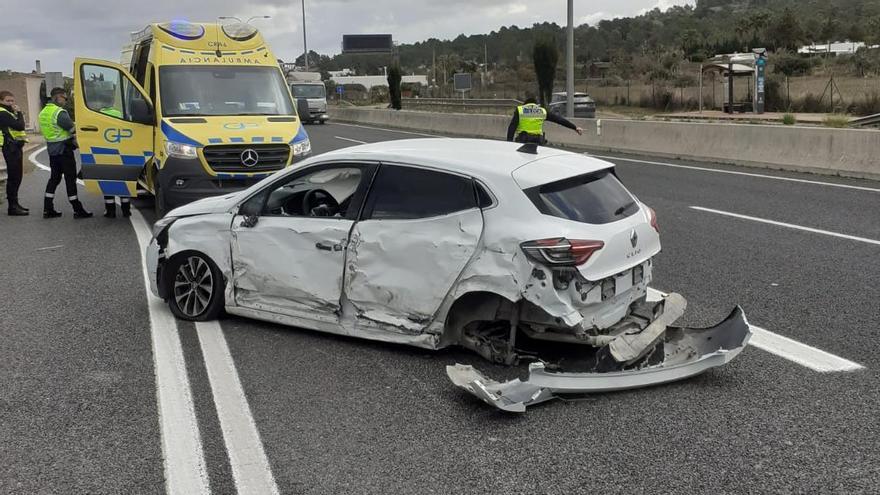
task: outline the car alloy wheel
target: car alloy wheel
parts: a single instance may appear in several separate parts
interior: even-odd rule
[[[174,279],[173,290],[173,296],[180,311],[189,318],[196,318],[200,316],[206,311],[212,300],[214,288],[214,282],[212,270],[208,263],[199,256],[190,256],[184,262],[180,264]]]

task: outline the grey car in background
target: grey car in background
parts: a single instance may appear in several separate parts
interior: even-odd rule
[[[574,118],[595,118],[596,110],[596,103],[588,94],[580,92],[574,92]],[[566,116],[566,108],[567,92],[557,92],[553,94],[549,107],[549,111],[559,115]]]

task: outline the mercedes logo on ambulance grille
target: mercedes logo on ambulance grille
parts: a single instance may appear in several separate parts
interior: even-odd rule
[[[630,241],[633,248],[637,247],[638,239],[638,235],[635,229],[633,229],[630,236]]]
[[[242,164],[247,167],[252,167],[258,164],[259,160],[259,155],[255,150],[251,149],[247,149],[242,152],[240,156]]]

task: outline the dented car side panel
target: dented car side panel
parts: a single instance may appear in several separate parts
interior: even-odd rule
[[[439,217],[413,220],[368,220],[357,223],[353,229],[347,253],[345,284],[345,294],[356,312],[359,326],[382,326],[388,329],[410,334],[423,332],[434,319],[439,308],[461,273],[477,250],[483,227],[483,217],[479,208]]]
[[[262,216],[255,226],[241,227],[242,216],[233,221],[232,248],[232,284],[235,304],[243,307],[326,321],[338,321],[346,246],[352,222],[346,219]]]

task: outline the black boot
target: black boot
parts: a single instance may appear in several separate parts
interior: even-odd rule
[[[29,212],[29,209],[23,206],[16,200],[17,201],[12,202],[13,205],[20,210],[27,212]]]
[[[127,218],[131,216],[131,203],[129,202],[122,202],[121,204],[121,208],[122,216]]]
[[[54,218],[61,217],[62,213],[55,210],[53,204],[53,198],[44,198],[44,210],[43,217],[48,219],[49,218]]]
[[[116,206],[115,202],[110,202],[112,203],[105,203],[105,210],[104,217],[109,218],[116,218]]]
[[[81,202],[78,199],[70,201],[74,211],[74,219],[80,219],[89,218],[93,216],[92,213],[85,210]]]
[[[8,210],[8,216],[25,216],[29,215],[29,211],[20,207],[19,205],[12,203]]]

